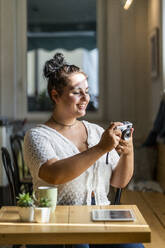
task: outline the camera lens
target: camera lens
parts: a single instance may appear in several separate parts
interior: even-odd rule
[[[122,135],[122,139],[127,140],[130,138],[131,134],[130,129],[127,129],[123,131]]]

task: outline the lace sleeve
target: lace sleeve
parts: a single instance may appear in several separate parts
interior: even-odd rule
[[[47,161],[51,159],[56,157],[57,158],[56,154],[50,142],[47,137],[44,136],[35,131],[30,131],[26,133],[24,141],[24,156],[25,162],[29,168],[32,175],[38,176],[38,172],[41,165],[45,163]]]

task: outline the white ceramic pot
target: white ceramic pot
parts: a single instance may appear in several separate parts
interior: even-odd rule
[[[33,222],[34,220],[34,208],[32,207],[20,207],[19,209],[19,213],[21,221],[28,222]]]
[[[41,223],[45,223],[49,222],[50,218],[51,208],[49,207],[37,207],[39,208],[35,208],[34,213],[34,218],[35,222]]]

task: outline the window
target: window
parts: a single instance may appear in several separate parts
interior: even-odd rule
[[[99,103],[98,102],[99,89],[98,82],[98,52],[96,38],[96,0],[79,0],[78,2],[75,0],[62,0],[58,1],[50,0],[45,1],[43,0],[28,0],[28,35],[27,70],[27,84],[28,106],[28,112],[37,112],[50,111],[52,107],[47,92],[47,83],[42,74],[43,68],[45,61],[53,57],[53,56],[57,51],[63,53],[67,61],[80,67],[88,76],[88,80],[91,99],[88,107],[88,111],[94,111],[98,110]]]

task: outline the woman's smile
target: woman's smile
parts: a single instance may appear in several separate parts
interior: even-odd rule
[[[77,106],[81,109],[86,109],[87,104],[80,104]]]

